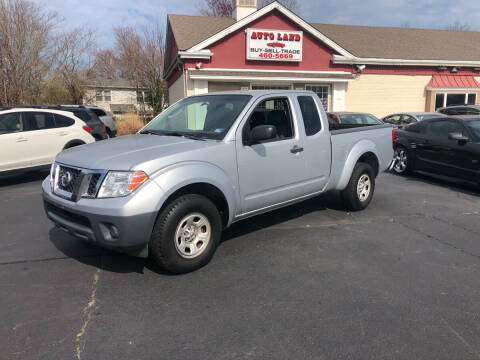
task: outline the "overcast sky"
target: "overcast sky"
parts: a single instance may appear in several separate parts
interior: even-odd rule
[[[299,0],[301,7],[299,15],[310,22],[364,25],[403,26],[429,28],[442,28],[457,21],[469,25],[472,30],[480,30],[480,0],[474,0],[338,0]],[[64,23],[66,27],[87,26],[94,29],[97,33],[97,38],[101,46],[111,46],[113,42],[112,35],[112,27],[125,25],[142,26],[149,23],[159,22],[165,24],[166,14],[170,13],[183,14],[196,14],[201,0],[33,0],[50,10],[55,11],[65,19]]]

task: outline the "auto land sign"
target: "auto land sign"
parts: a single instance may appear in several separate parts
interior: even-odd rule
[[[298,62],[302,61],[303,43],[303,32],[299,31],[261,30],[263,29],[246,29],[246,35],[247,39],[246,56],[247,60],[276,61],[291,61]]]

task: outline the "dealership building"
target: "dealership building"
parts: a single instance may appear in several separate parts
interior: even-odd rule
[[[439,107],[464,104],[480,104],[480,32],[324,24],[308,23],[277,2],[258,10],[256,0],[234,0],[233,18],[177,15],[168,15],[165,68],[165,75],[169,89],[169,100],[171,104],[186,96],[223,91],[254,89],[293,89],[312,90],[319,96],[325,109],[329,111],[351,111],[368,112],[381,116],[396,112],[417,111],[434,111]]]

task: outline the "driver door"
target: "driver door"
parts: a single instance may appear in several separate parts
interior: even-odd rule
[[[299,123],[293,115],[292,100],[288,97],[282,96],[280,97],[264,97],[259,100],[248,117],[239,127],[236,134],[236,146],[240,196],[242,200],[242,209],[244,214],[253,212],[303,196],[307,190],[306,180],[308,176],[305,164],[305,154],[303,150],[303,141],[299,134]],[[276,138],[253,144],[249,143],[250,130],[259,125],[274,125],[277,130]]]

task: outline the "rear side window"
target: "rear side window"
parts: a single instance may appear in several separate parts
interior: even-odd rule
[[[315,102],[311,96],[299,96],[298,98],[306,133],[307,136],[311,136],[317,133],[321,130],[321,123],[317,108]]]
[[[426,124],[425,122],[417,122],[403,129],[409,132],[418,133],[423,133],[425,132]]]
[[[91,120],[92,117],[91,116],[87,111],[79,110],[74,110],[73,113],[75,116],[81,119],[86,122]]]
[[[50,129],[55,127],[54,117],[52,113],[44,112],[24,112],[22,115],[25,121],[26,125],[26,131],[39,130]]]
[[[447,137],[449,133],[461,133],[466,136],[466,132],[462,125],[455,121],[447,120],[441,120],[439,121],[433,121],[428,124],[428,134],[433,136],[440,137]]]
[[[3,134],[10,133],[19,132],[23,131],[23,126],[20,118],[20,114],[18,113],[6,113],[8,114],[0,115],[0,135]]]
[[[398,125],[400,123],[401,115],[397,115],[399,114],[395,115],[389,116],[384,119],[384,122],[395,125]]]
[[[66,127],[70,126],[74,124],[74,120],[68,117],[62,115],[56,114],[53,116],[55,117],[55,121],[56,127]]]
[[[99,109],[97,109],[91,108],[93,109],[89,109],[98,116],[106,116],[106,114],[103,110]]]

